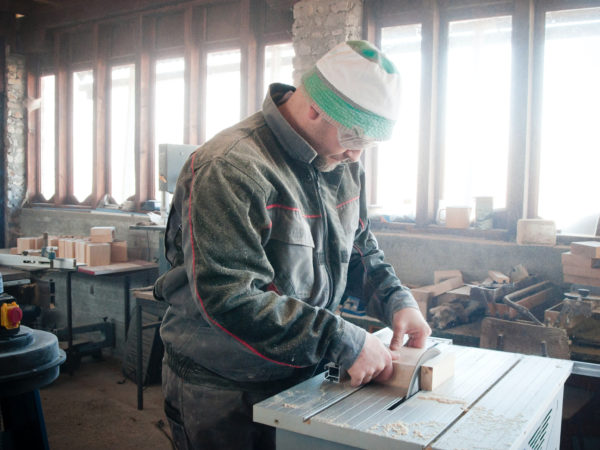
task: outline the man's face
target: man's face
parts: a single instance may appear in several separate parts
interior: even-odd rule
[[[337,127],[330,123],[320,116],[313,130],[311,144],[318,154],[314,163],[316,168],[323,172],[331,171],[341,163],[358,161],[363,149],[353,149],[347,148],[340,143]]]

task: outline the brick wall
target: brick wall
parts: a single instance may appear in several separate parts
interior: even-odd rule
[[[21,55],[11,54],[6,49],[5,98],[5,126],[3,139],[5,151],[5,169],[4,186],[6,195],[4,217],[6,229],[5,246],[14,245],[16,239],[19,235],[19,219],[20,209],[26,195],[26,110],[24,105],[26,98],[26,82],[25,57]]]
[[[337,44],[350,39],[361,39],[362,33],[363,0],[302,0],[294,4],[294,21],[292,33],[295,52],[294,65],[294,83],[298,85],[301,75],[307,70],[325,53]]]

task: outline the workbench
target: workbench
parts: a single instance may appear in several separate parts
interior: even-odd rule
[[[375,449],[422,448],[442,449],[465,448],[528,448],[539,449],[559,447],[563,393],[563,386],[572,369],[571,361],[452,345],[447,349],[455,354],[455,375],[432,392],[421,391],[402,403],[392,387],[372,383],[307,420],[302,420],[325,402],[338,396],[349,387],[347,383],[335,384],[325,380],[322,373],[254,406],[254,421],[276,427],[277,449],[340,449],[363,448]],[[384,329],[379,336],[386,343],[391,339],[391,330]]]

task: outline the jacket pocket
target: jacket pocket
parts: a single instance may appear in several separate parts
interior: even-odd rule
[[[272,219],[272,227],[269,239],[265,246],[266,253],[275,272],[274,283],[280,293],[301,299],[306,299],[311,297],[315,277],[313,256],[314,252],[314,242],[309,225],[301,214],[295,211],[279,210],[274,213]]]

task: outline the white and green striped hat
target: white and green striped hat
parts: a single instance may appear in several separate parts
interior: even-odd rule
[[[390,139],[398,113],[400,102],[400,76],[394,64],[378,49],[367,41],[347,41],[336,46],[317,61],[316,65],[301,77],[303,85],[307,93],[321,110],[336,122],[351,130],[356,130],[364,137],[378,141]]]

